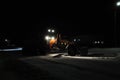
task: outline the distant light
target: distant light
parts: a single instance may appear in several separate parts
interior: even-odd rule
[[[6,42],[9,42],[7,41],[9,40],[5,39]]]
[[[95,44],[97,44],[97,41],[95,41]]]
[[[76,41],[76,39],[73,40]]]
[[[104,44],[104,41],[101,41],[101,44]]]
[[[98,41],[98,44],[100,44],[100,41]]]
[[[119,0],[116,4],[116,6],[120,6],[120,2]]]
[[[53,34],[55,31],[56,30],[52,30]]]
[[[48,32],[51,32],[51,29],[48,29]]]

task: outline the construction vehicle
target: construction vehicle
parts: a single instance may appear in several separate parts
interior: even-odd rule
[[[54,50],[52,49],[56,50],[63,51],[67,50],[67,48],[70,43],[70,41],[66,39],[63,39],[61,36],[61,34],[57,34],[57,37],[55,39],[51,39],[49,43],[50,47],[50,49]]]

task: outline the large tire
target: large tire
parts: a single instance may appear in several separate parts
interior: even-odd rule
[[[73,56],[77,55],[76,54],[76,49],[74,45],[69,45],[68,48],[68,55]]]

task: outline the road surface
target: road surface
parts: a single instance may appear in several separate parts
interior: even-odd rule
[[[118,56],[97,56],[86,56],[88,57],[80,56],[68,56],[67,53],[54,53],[42,56],[31,56],[27,57],[22,56],[16,52],[14,53],[10,53],[4,52],[6,53],[0,53],[0,80],[100,80],[104,79],[109,80],[120,80],[120,57]]]
[[[99,80],[105,79],[114,80],[119,80],[120,78],[120,65],[119,61],[114,60],[115,58],[111,57],[113,58],[104,58],[100,59],[96,57],[96,58],[83,57],[81,58],[80,56],[76,58],[62,55],[59,53],[61,55],[57,55],[57,53],[52,55],[54,55],[55,56],[51,56],[52,54],[50,55],[50,54],[46,56],[37,56],[24,58],[20,58],[20,60],[27,64],[31,65],[48,73],[48,75],[55,79],[56,80],[92,80],[90,79],[94,80],[98,79]],[[89,59],[86,59],[87,58]]]

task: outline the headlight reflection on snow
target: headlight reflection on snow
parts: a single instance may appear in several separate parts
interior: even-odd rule
[[[63,55],[62,57],[66,58],[79,59],[80,59],[93,60],[99,60],[110,59],[114,59],[116,57],[90,57],[78,56],[65,56]]]
[[[21,51],[23,49],[21,48],[16,48],[12,49],[0,49],[0,51]]]

